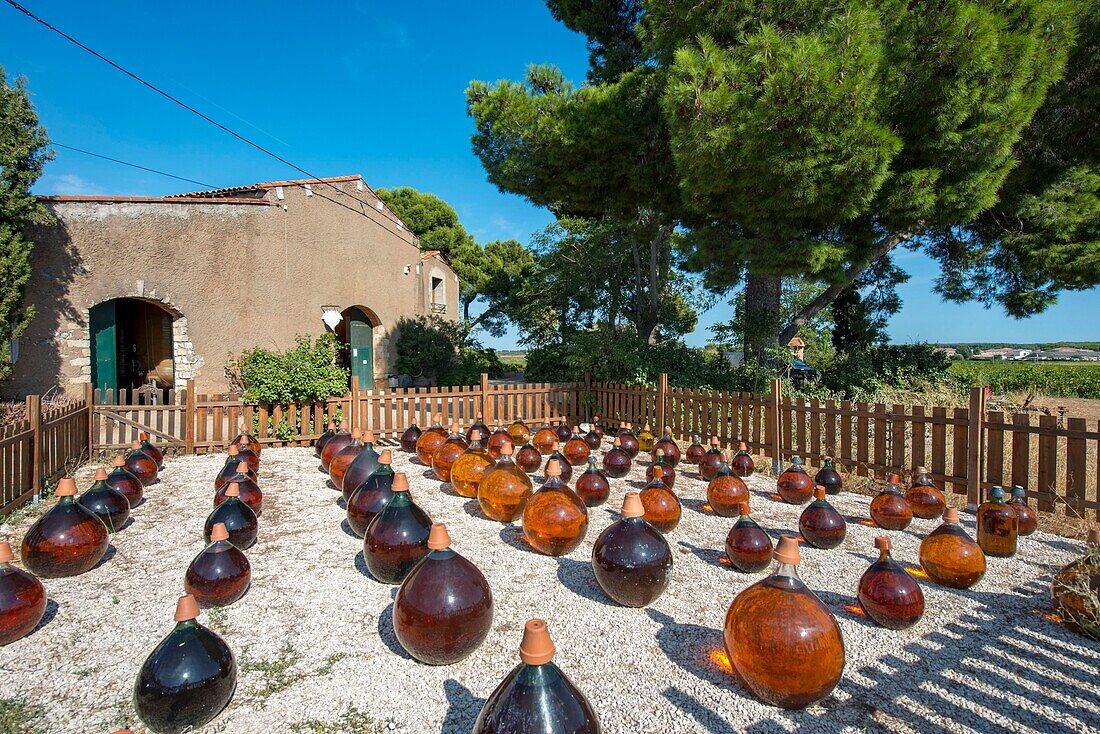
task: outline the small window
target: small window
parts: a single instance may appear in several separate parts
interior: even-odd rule
[[[432,312],[437,313],[446,313],[446,303],[444,287],[444,281],[442,277],[431,276],[431,302]]]

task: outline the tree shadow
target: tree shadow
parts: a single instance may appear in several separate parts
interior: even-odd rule
[[[447,700],[448,706],[441,729],[441,734],[466,734],[471,731],[478,715],[487,700],[474,695],[467,687],[453,679],[447,679],[444,683],[444,692]]]
[[[719,713],[706,706],[691,694],[673,686],[669,686],[660,694],[679,710],[693,719],[710,734],[737,734],[737,730],[725,721]]]
[[[554,560],[558,562],[557,577],[560,583],[570,591],[581,597],[601,604],[605,606],[615,607],[619,606],[605,594],[598,584],[592,571],[591,564],[563,557],[558,557]]]

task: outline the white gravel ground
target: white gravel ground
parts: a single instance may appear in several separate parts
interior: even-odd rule
[[[545,617],[558,647],[556,662],[591,700],[606,732],[637,733],[807,731],[992,731],[1082,732],[1100,730],[1100,647],[1047,619],[1051,573],[1080,553],[1083,544],[1040,533],[1023,540],[1015,559],[990,559],[988,575],[971,591],[946,591],[922,579],[928,610],[919,624],[903,633],[881,629],[850,610],[858,578],[874,555],[871,539],[881,531],[855,521],[866,516],[867,497],[845,494],[832,501],[850,519],[847,541],[832,552],[803,548],[802,578],[834,611],[842,627],[848,655],[844,678],[830,699],[803,712],[786,712],[758,703],[723,671],[721,624],[734,594],[765,575],[743,575],[718,562],[731,520],[703,511],[705,483],[682,474],[676,488],[685,505],[683,521],[667,538],[678,552],[669,590],[647,610],[615,607],[602,593],[589,572],[591,547],[630,487],[640,487],[645,465],[638,463],[628,480],[612,480],[611,501],[591,510],[588,537],[573,554],[555,560],[525,548],[518,527],[484,520],[475,502],[455,495],[398,451],[394,467],[409,472],[414,500],[450,529],[455,548],[482,568],[495,593],[496,615],[492,634],[470,658],[449,667],[427,667],[407,657],[394,638],[390,618],[394,589],[370,578],[361,558],[362,542],[340,527],[345,514],[310,448],[265,449],[259,477],[265,497],[259,542],[248,552],[253,568],[252,590],[236,605],[199,618],[225,637],[242,668],[234,700],[207,730],[223,732],[469,732],[486,697],[515,664],[522,625],[528,617]],[[201,530],[212,501],[212,480],[224,458],[214,455],[170,459],[161,483],[149,489],[130,526],[115,535],[109,560],[80,577],[45,581],[52,602],[40,629],[0,651],[0,699],[19,699],[47,710],[48,732],[107,732],[123,724],[142,730],[130,704],[133,681],[146,655],[172,627],[172,615],[188,562],[202,547]],[[755,518],[775,535],[795,530],[800,509],[771,500],[772,479],[759,476],[752,479]],[[938,523],[916,520],[908,531],[892,533],[895,559],[916,564],[920,538]],[[33,518],[14,526],[9,537],[15,547]],[[92,471],[87,467],[78,478],[82,490]],[[964,523],[973,534],[973,517],[964,514]]]

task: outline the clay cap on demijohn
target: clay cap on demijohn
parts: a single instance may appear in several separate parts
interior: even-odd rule
[[[561,476],[561,467],[559,461],[556,459],[550,459],[547,463],[545,472],[547,476]]]
[[[740,441],[739,444],[739,450],[742,451],[747,451],[747,445],[745,441]]]
[[[824,500],[827,493],[825,488],[821,485],[817,485],[815,489],[814,494],[815,499],[820,500]]]
[[[228,497],[239,497],[240,494],[239,485],[237,482],[230,482],[224,494]]]
[[[10,543],[6,541],[2,541],[0,544],[0,563],[8,563],[14,560],[14,554],[12,549]]]
[[[377,461],[381,464],[392,464],[392,453],[390,449],[384,449],[379,455]]]
[[[881,551],[889,551],[892,547],[892,542],[890,538],[886,536],[877,536],[874,540],[874,547]]]
[[[719,445],[719,440],[717,436],[712,436],[711,440],[710,442],[712,446],[716,446]]]
[[[210,538],[211,542],[226,540],[228,539],[229,535],[225,524],[220,522],[214,524],[211,530]]]
[[[552,660],[555,652],[555,646],[549,634],[546,622],[540,619],[532,619],[526,622],[520,648],[520,656],[522,661],[527,664],[536,666],[548,663]]]
[[[353,439],[362,439],[362,431],[357,427],[351,431],[351,435]]]
[[[453,422],[450,427],[451,433],[457,434],[461,432],[461,428],[457,422]]]
[[[513,451],[513,444],[510,442],[506,442],[501,445],[499,451],[502,456],[508,456],[512,455]]]
[[[342,430],[346,430],[348,428],[349,424],[349,423],[347,419],[342,419],[339,424],[339,428]]]
[[[896,473],[890,473],[888,477],[888,484],[898,484],[900,481],[900,476]]]
[[[249,472],[249,468],[247,462],[243,461],[239,461],[236,467],[236,471],[242,474],[246,474]]]
[[[117,467],[124,467],[126,464],[124,457],[121,455],[117,455],[112,462],[112,466]]]
[[[366,428],[362,433],[362,441],[365,443],[374,443],[375,437],[372,430]]]
[[[131,444],[131,448],[134,450],[139,450],[143,447],[141,447],[141,441],[134,439]]]
[[[616,437],[613,442],[613,445],[617,447],[621,447],[621,442],[620,438]]]
[[[231,444],[228,450],[228,454],[231,456],[235,456],[239,455],[239,450],[238,445],[234,443],[235,444]]]
[[[944,510],[943,517],[944,522],[949,523],[959,523],[959,514],[957,508],[949,507]]]
[[[60,480],[55,491],[56,496],[74,496],[77,492],[76,484],[74,479],[70,477],[65,477]]]
[[[738,504],[738,509],[740,516],[746,516],[751,514],[751,510],[749,502],[743,502]]]
[[[773,553],[773,557],[782,564],[787,564],[796,565],[800,563],[800,554],[798,541],[794,536],[785,535],[780,538]]]
[[[101,467],[96,470],[94,477],[94,481],[102,481],[106,480],[108,476],[105,467]]]
[[[644,508],[638,492],[627,492],[624,498],[621,514],[623,518],[634,518],[644,516]]]
[[[661,465],[654,465],[652,468],[652,473],[654,480],[663,478],[664,470]]]
[[[186,594],[178,599],[174,617],[175,621],[180,622],[192,620],[198,617],[200,611],[199,606],[194,596],[190,594]]]
[[[449,548],[451,544],[451,540],[445,524],[441,523],[432,523],[428,543],[428,548],[432,550],[439,550]]]
[[[409,486],[406,474],[403,472],[395,472],[391,487],[391,491],[396,492],[406,492],[409,490]]]

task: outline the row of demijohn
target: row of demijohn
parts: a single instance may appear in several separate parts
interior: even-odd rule
[[[587,509],[609,498],[609,478],[626,476],[640,450],[653,454],[644,490],[627,493],[620,520],[605,529],[593,547],[593,575],[610,598],[626,606],[645,606],[661,595],[668,583],[673,556],[663,535],[678,524],[681,504],[673,491],[681,451],[668,433],[661,439],[623,427],[599,470],[591,453],[604,439],[598,420],[587,433],[547,425],[532,434],[521,420],[492,432],[479,420],[463,436],[454,425],[449,435],[438,423],[422,433],[414,426],[402,437],[402,448],[414,452],[460,495],[477,497],[485,516],[506,522],[522,517],[524,536],[534,549],[553,556],[576,549],[588,528]],[[485,640],[492,622],[492,594],[483,573],[451,548],[445,525],[433,523],[408,495],[408,479],[392,470],[390,451],[374,452],[370,436],[331,427],[317,443],[317,453],[346,500],[349,526],[364,539],[364,556],[370,573],[383,582],[401,584],[394,606],[394,629],[401,644],[419,661],[445,665],[465,658]],[[722,516],[740,515],[725,543],[729,563],[744,571],[761,571],[773,557],[780,563],[774,575],[742,591],[730,606],[725,625],[726,648],[741,680],[762,700],[789,708],[801,708],[830,694],[844,666],[843,640],[833,615],[798,578],[799,543],[785,535],[773,551],[770,536],[751,519],[745,478],[755,470],[745,447],[728,463],[714,440],[708,452],[696,439],[683,455],[707,482],[708,506]],[[156,731],[178,731],[207,722],[230,700],[236,668],[226,643],[195,621],[199,606],[230,604],[246,592],[251,574],[243,550],[255,541],[263,497],[256,483],[260,444],[245,433],[232,443],[226,465],[215,479],[215,507],[203,529],[209,545],[191,562],[177,613],[177,627],[146,661],[135,689],[135,703],[143,719]],[[1017,536],[1033,531],[1035,518],[1019,488],[1010,504],[997,487],[979,510],[977,545],[958,525],[958,516],[922,470],[906,494],[899,492],[897,475],[871,505],[871,520],[885,529],[903,529],[914,516],[946,520],[921,545],[921,563],[931,579],[946,586],[968,588],[985,573],[985,555],[1013,555]],[[46,537],[71,547],[78,532],[57,531],[63,515],[85,510],[77,525],[118,529],[126,522],[130,501],[122,487],[139,496],[145,483],[154,481],[163,458],[148,441],[118,461],[111,475],[100,469],[91,488],[75,503],[70,479],[62,484],[59,503],[32,528],[22,550],[26,566],[43,576],[77,574],[97,563],[103,552],[68,553],[64,570]],[[522,721],[531,701],[569,700],[569,716],[599,726],[583,695],[543,656],[554,651],[543,622],[528,622],[518,666],[487,702],[474,731],[521,731],[508,723]],[[867,615],[883,626],[901,630],[916,622],[923,611],[923,594],[902,566],[891,559],[889,537],[874,539],[881,556],[860,579],[858,599]],[[830,462],[811,480],[796,457],[776,483],[780,499],[798,505],[815,496],[800,518],[801,535],[812,547],[833,548],[845,538],[844,520],[825,497],[842,489],[842,479]],[[778,645],[809,661],[804,676],[775,675],[766,663]],[[6,564],[12,553],[0,546],[4,583],[38,584],[42,611],[46,595],[36,578]],[[179,666],[174,650],[190,660],[187,680],[210,679],[200,690],[164,676]],[[541,466],[545,455],[546,483],[535,493],[527,474]],[[573,490],[567,484],[573,466],[587,465]],[[102,501],[113,492],[123,495],[127,504]],[[4,643],[33,629],[42,613],[31,623]],[[788,609],[777,626],[773,610]],[[582,724],[567,731],[597,731]]]

